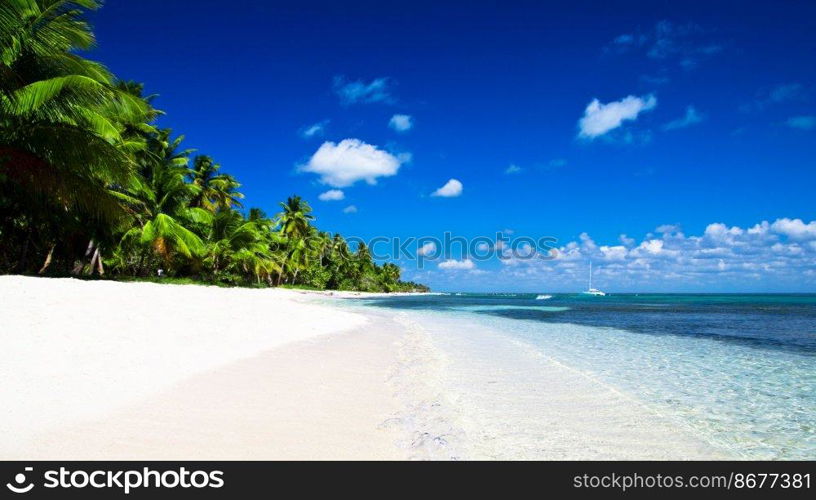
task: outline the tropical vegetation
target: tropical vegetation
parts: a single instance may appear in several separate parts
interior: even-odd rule
[[[195,154],[183,146],[184,137],[156,124],[161,113],[139,83],[119,80],[102,65],[78,55],[94,47],[94,37],[84,13],[99,7],[99,0],[0,0],[0,260],[0,273],[90,276],[126,279],[166,277],[227,285],[260,286],[290,285],[332,289],[378,291],[425,290],[421,285],[400,281],[400,268],[392,263],[376,264],[363,243],[352,250],[342,236],[318,230],[311,206],[297,195],[289,197],[273,217],[256,208],[245,208],[240,183],[209,156]]]

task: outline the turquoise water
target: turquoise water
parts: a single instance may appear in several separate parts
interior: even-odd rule
[[[635,294],[600,297],[560,294],[539,301],[536,294],[448,294],[398,297],[366,301],[367,305],[407,313],[437,336],[438,344],[454,360],[478,359],[479,365],[469,371],[477,377],[480,369],[506,374],[507,390],[517,392],[501,402],[506,408],[495,415],[497,421],[517,420],[515,433],[521,435],[531,409],[515,402],[534,400],[538,365],[527,361],[534,354],[546,355],[615,387],[711,445],[725,456],[746,459],[816,459],[816,295],[697,295]],[[484,397],[484,389],[470,388],[471,398],[486,414],[496,402]]]

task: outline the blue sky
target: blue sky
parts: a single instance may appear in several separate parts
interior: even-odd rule
[[[279,5],[275,2],[153,1],[110,2],[92,17],[100,47],[92,53],[121,77],[145,82],[167,115],[160,123],[186,135],[186,144],[212,156],[243,182],[248,204],[275,213],[278,201],[295,192],[312,202],[321,228],[363,238],[441,236],[446,230],[469,239],[507,229],[516,235],[557,237],[560,258],[552,261],[505,259],[475,261],[457,251],[417,270],[413,262],[401,261],[407,275],[444,290],[576,290],[584,287],[589,258],[596,264],[596,285],[614,291],[816,291],[816,212],[814,202],[816,135],[816,5],[812,2],[561,2],[316,2]]]

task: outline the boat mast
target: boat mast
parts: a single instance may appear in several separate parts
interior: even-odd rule
[[[589,286],[588,290],[591,290],[592,288],[591,282],[592,274],[592,262],[590,259],[589,266]]]

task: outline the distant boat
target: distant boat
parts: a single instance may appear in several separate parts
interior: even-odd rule
[[[541,295],[537,295],[536,300],[546,300],[552,298],[552,295],[544,294],[539,294]]]
[[[605,296],[606,293],[598,289],[592,288],[592,263],[590,260],[589,271],[589,285],[587,291],[581,293],[585,295],[598,296]]]

